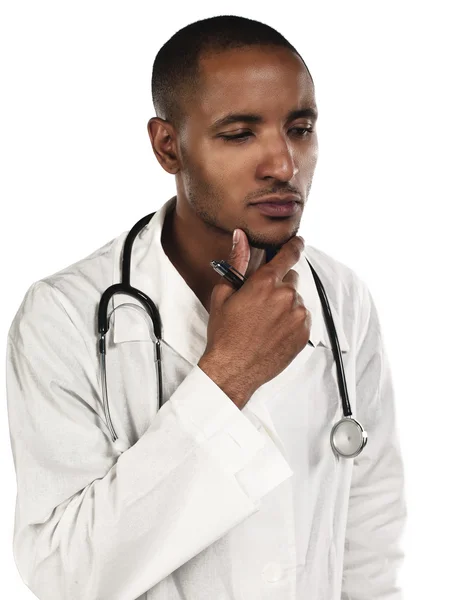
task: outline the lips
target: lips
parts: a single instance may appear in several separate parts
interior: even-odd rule
[[[253,205],[261,214],[272,217],[288,217],[292,216],[297,213],[301,210],[300,203],[296,201],[284,202],[265,202],[257,203]]]
[[[292,202],[300,203],[300,198],[296,195],[292,194],[290,195],[284,195],[280,196],[280,195],[264,197],[264,198],[252,204],[264,204],[268,203],[273,204],[288,204]]]

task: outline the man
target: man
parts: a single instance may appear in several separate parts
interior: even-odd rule
[[[8,410],[18,489],[14,541],[15,560],[25,584],[41,599],[128,600],[231,600],[236,598],[282,600],[397,600],[402,597],[395,578],[403,557],[400,540],[405,520],[403,466],[397,437],[392,382],[373,299],[364,282],[350,269],[296,236],[317,162],[317,108],[311,75],[297,52],[276,30],[254,20],[222,16],[193,23],[175,34],[156,55],[151,88],[157,116],[149,120],[148,131],[156,158],[166,171],[175,175],[177,195],[165,203],[136,238],[132,253],[131,284],[150,296],[160,312],[163,329],[164,399],[159,409],[151,329],[136,300],[120,293],[112,299],[107,374],[110,415],[119,439],[111,436],[102,401],[102,380],[96,333],[99,300],[104,290],[120,280],[124,233],[79,263],[30,286],[8,336]],[[339,458],[330,447],[330,429],[343,416],[331,340],[307,258],[314,265],[327,293],[339,342],[353,414],[368,431],[368,444],[356,458]],[[248,278],[239,291],[219,276],[209,264],[224,258]],[[296,200],[290,207],[260,205],[272,196],[287,198]],[[233,230],[240,234],[231,251]]]

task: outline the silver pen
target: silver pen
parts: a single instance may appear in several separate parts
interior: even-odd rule
[[[210,263],[214,270],[218,273],[228,281],[233,284],[236,289],[239,289],[245,282],[247,278],[225,260],[217,261],[213,259]]]
[[[214,270],[235,286],[237,290],[247,281],[247,277],[246,277],[226,261],[224,260],[218,261],[214,260],[210,262],[210,263]],[[266,249],[266,263],[270,261],[278,252],[280,248],[275,249]]]

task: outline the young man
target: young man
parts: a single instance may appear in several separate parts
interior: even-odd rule
[[[125,233],[80,262],[31,286],[12,324],[8,339],[8,409],[18,488],[14,544],[15,561],[26,585],[41,599],[128,600],[294,599],[400,600],[396,577],[403,555],[399,544],[405,520],[403,468],[396,430],[393,388],[377,314],[369,289],[352,270],[297,237],[317,161],[317,109],[313,80],[299,54],[277,31],[254,20],[223,16],[196,22],[177,32],[157,54],[151,89],[157,116],[149,120],[148,131],[156,158],[166,171],[175,175],[176,195],[166,202],[137,236],[132,250],[131,285],[147,294],[158,308],[162,324],[163,404],[159,407],[151,327],[136,299],[119,293],[111,301],[111,327],[106,341],[109,409],[117,440],[105,415],[96,326],[100,297],[106,288],[120,281]],[[343,417],[332,344],[309,262],[314,266],[327,293],[338,338],[352,411],[368,433],[368,445],[353,459],[338,457],[330,446],[330,428]],[[237,290],[211,268],[210,260],[226,260],[249,279]],[[232,251],[232,232],[240,233]]]

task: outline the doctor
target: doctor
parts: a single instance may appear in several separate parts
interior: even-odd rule
[[[8,412],[17,484],[14,557],[23,581],[41,600],[320,600],[399,600],[402,596],[395,579],[403,557],[400,541],[406,516],[402,459],[398,443],[392,382],[376,309],[366,284],[350,269],[297,236],[317,161],[317,109],[311,75],[297,52],[278,32],[258,21],[222,16],[193,23],[176,33],[159,51],[154,64],[152,90],[156,115],[147,125],[154,154],[165,171],[175,175],[176,195],[165,202],[134,241],[130,284],[146,292],[159,309],[162,323],[163,406],[157,409],[154,343],[148,321],[129,296],[114,296],[107,345],[107,373],[110,414],[119,439],[112,440],[103,409],[96,323],[99,299],[104,290],[121,279],[121,258],[126,232],[78,263],[31,285],[9,330],[7,364]],[[315,267],[327,293],[339,341],[353,413],[368,431],[368,444],[357,458],[341,459],[330,450],[330,427],[343,416],[331,345],[314,281],[306,257]],[[225,259],[250,279],[237,291],[210,267],[210,260]],[[297,208],[279,217],[267,213],[266,198],[294,194]],[[267,263],[266,250],[282,249]],[[231,251],[233,230],[240,234]]]

